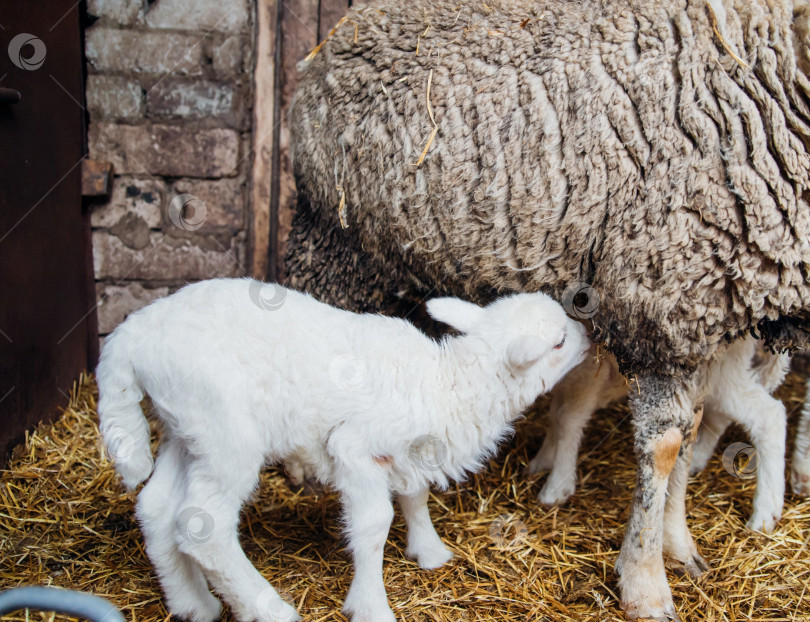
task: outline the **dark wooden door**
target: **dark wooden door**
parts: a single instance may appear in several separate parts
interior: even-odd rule
[[[88,224],[82,210],[81,173],[86,140],[85,128],[82,27],[83,4],[74,0],[0,0],[0,105],[0,464],[5,460],[12,445],[23,439],[25,430],[57,413],[57,407],[66,403],[71,386],[88,363],[96,339]],[[13,91],[20,91],[21,101],[14,103]]]

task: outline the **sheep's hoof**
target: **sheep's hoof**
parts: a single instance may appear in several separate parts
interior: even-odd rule
[[[673,566],[672,569],[675,573],[682,576],[687,574],[691,579],[695,580],[702,576],[706,572],[710,570],[710,566],[700,554],[694,553],[692,558],[685,561],[677,561],[677,565]]]
[[[627,617],[632,620],[654,620],[658,622],[680,621],[674,605],[664,569],[663,560],[652,565],[633,558],[631,554],[622,556],[617,561],[617,571],[620,575],[619,584],[621,595],[621,603]]]

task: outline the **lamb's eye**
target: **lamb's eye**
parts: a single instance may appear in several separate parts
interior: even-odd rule
[[[565,342],[565,337],[563,337],[563,339],[556,345],[554,347],[555,350],[559,350],[560,349],[564,346]]]

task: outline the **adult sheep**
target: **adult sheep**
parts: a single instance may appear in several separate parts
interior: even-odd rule
[[[631,398],[639,468],[632,510],[618,562],[622,602],[628,616],[665,620],[676,616],[663,565],[662,549],[696,576],[706,569],[686,527],[684,495],[695,420],[704,387],[702,370],[721,342],[755,330],[776,347],[805,347],[810,329],[810,287],[805,281],[810,262],[808,192],[810,188],[810,7],[763,0],[600,1],[516,0],[458,3],[445,0],[381,0],[355,8],[306,63],[291,112],[292,150],[300,202],[288,249],[293,285],[354,308],[376,305],[383,294],[406,284],[481,301],[496,292],[545,290],[559,297],[569,283],[588,282],[599,292],[599,305],[592,317],[595,338],[616,354],[622,373],[638,378]]]

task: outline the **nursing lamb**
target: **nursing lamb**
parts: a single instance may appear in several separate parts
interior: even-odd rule
[[[790,358],[787,354],[771,354],[758,349],[756,340],[750,336],[720,349],[715,360],[708,367],[708,383],[703,412],[689,473],[695,474],[705,467],[720,437],[732,421],[740,424],[749,434],[757,455],[757,481],[752,514],[747,524],[750,529],[771,533],[782,515],[785,483],[784,475],[786,430],[787,419],[784,404],[770,395],[782,382],[789,368]],[[540,502],[549,505],[564,503],[574,492],[576,484],[576,464],[583,431],[594,412],[627,395],[629,388],[628,382],[619,372],[615,359],[606,353],[599,362],[589,356],[552,389],[546,435],[538,454],[529,462],[528,473],[551,471],[538,496]]]
[[[383,550],[393,515],[391,496],[397,494],[408,528],[407,552],[424,568],[436,568],[452,557],[434,530],[426,505],[430,484],[443,487],[482,466],[524,410],[582,360],[589,347],[585,330],[544,293],[505,296],[484,308],[451,297],[428,301],[429,314],[463,333],[436,343],[406,321],[377,315],[358,315],[322,304],[307,295],[254,281],[221,279],[191,285],[133,314],[106,339],[98,368],[100,430],[126,486],[131,489],[149,477],[153,467],[149,426],[138,403],[148,393],[164,431],[152,476],[138,497],[136,513],[171,612],[193,622],[218,620],[220,603],[209,591],[209,584],[227,601],[239,622],[286,622],[300,618],[244,556],[237,533],[240,507],[256,488],[261,466],[291,458],[302,461],[317,479],[340,492],[356,572],[343,608],[354,622],[387,622],[395,619],[388,604],[382,573]],[[202,535],[187,524],[194,517],[203,523]]]
[[[810,9],[806,2],[751,0],[485,0],[381,0],[352,7],[344,21],[304,64],[290,115],[291,149],[299,200],[287,253],[291,284],[355,308],[376,308],[384,298],[406,288],[482,301],[504,292],[543,290],[560,299],[566,287],[588,282],[600,295],[592,314],[593,338],[614,354],[624,375],[637,375],[639,389],[630,396],[639,469],[632,509],[617,566],[622,603],[629,616],[665,620],[676,616],[663,562],[663,549],[697,576],[706,566],[689,534],[685,514],[685,492],[696,413],[703,399],[705,366],[721,343],[757,329],[770,346],[807,346],[810,326],[810,208],[810,106]],[[676,551],[663,540],[663,515],[678,535]]]

